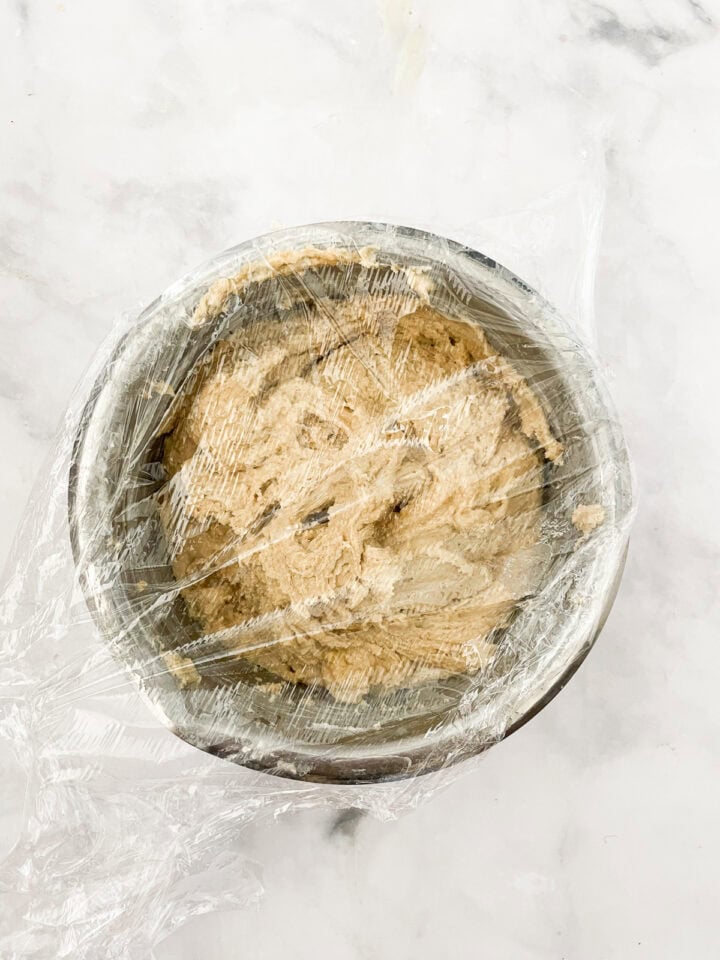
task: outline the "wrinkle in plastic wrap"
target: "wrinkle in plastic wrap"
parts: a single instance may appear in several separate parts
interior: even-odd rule
[[[174,927],[201,912],[250,903],[261,891],[253,869],[242,857],[242,825],[312,805],[355,807],[389,819],[422,801],[542,708],[582,662],[612,601],[627,539],[632,497],[624,440],[596,367],[577,334],[532,288],[481,254],[421,231],[374,224],[333,223],[275,233],[228,251],[169,290],[105,346],[67,412],[59,439],[20,529],[2,597],[1,731],[28,778],[20,838],[0,868],[5,909],[0,934],[10,956],[142,957]]]

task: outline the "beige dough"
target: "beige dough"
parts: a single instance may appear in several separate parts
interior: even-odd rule
[[[602,525],[605,519],[605,508],[600,504],[594,503],[592,504],[580,504],[574,509],[571,520],[576,529],[586,538],[597,528]]]
[[[491,346],[478,326],[439,315],[428,303],[429,282],[409,277],[405,294],[391,298],[360,296],[342,302],[321,300],[287,313],[281,322],[255,322],[219,344],[176,400],[165,443],[164,462],[169,478],[161,497],[161,513],[173,555],[173,569],[191,615],[233,655],[251,661],[282,680],[321,685],[340,701],[355,702],[373,688],[406,686],[428,678],[478,670],[493,655],[492,633],[506,623],[518,600],[534,590],[548,553],[540,538],[545,459],[557,459],[562,453],[529,386]],[[244,282],[236,277],[216,285],[197,309],[195,323],[205,323]],[[286,273],[294,266],[280,254],[263,269]],[[312,265],[314,251],[304,252],[302,266]]]

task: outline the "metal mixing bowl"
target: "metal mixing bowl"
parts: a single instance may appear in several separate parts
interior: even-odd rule
[[[69,523],[78,577],[99,630],[165,724],[179,736],[203,750],[268,773],[317,782],[367,783],[413,776],[452,765],[512,733],[552,699],[585,658],[601,628],[615,596],[625,554],[631,504],[630,470],[623,436],[592,361],[569,327],[539,295],[501,265],[462,245],[419,230],[373,223],[334,222],[276,232],[234,247],[172,287],[148,308],[117,346],[88,398],[75,440],[69,486]],[[212,322],[196,328],[189,321],[197,303],[210,284],[278,251],[307,248],[374,248],[377,266],[309,271],[292,295],[340,299],[362,282],[399,283],[397,265],[421,268],[433,281],[432,303],[442,311],[479,323],[490,341],[530,383],[566,453],[562,465],[547,468],[543,530],[553,556],[538,594],[523,601],[497,640],[497,653],[490,666],[474,677],[456,676],[397,691],[374,691],[359,704],[338,704],[323,690],[283,684],[279,691],[259,669],[214,648],[188,614],[174,581],[154,495],[163,483],[161,426],[174,390],[180,389],[194,366],[219,341],[250,317],[281,321],[276,278],[254,283]],[[602,502],[606,521],[594,536],[582,539],[569,521],[574,504]],[[182,688],[164,664],[167,650],[197,659],[203,682]]]

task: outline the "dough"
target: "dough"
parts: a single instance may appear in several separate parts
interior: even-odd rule
[[[595,503],[591,504],[580,504],[574,510],[571,518],[571,522],[582,535],[586,539],[595,529],[602,525],[605,519],[605,508],[600,504]]]
[[[201,677],[196,668],[192,659],[183,656],[174,651],[166,651],[162,653],[162,657],[168,669],[175,677],[181,687],[192,686],[201,682]]]
[[[561,456],[539,403],[527,384],[493,348],[477,325],[440,315],[429,303],[429,278],[409,275],[402,294],[356,294],[346,301],[311,298],[276,321],[259,318],[217,345],[178,396],[165,428],[164,464],[169,478],[159,498],[175,575],[191,615],[233,656],[247,659],[286,681],[321,685],[339,701],[356,702],[372,688],[393,688],[455,673],[476,672],[493,655],[493,632],[506,624],[516,603],[535,589],[548,553],[541,539],[544,462]],[[248,283],[246,275],[216,284],[197,308],[194,323],[205,323]],[[267,275],[312,267],[315,255],[332,264],[327,251],[279,256],[262,265]]]

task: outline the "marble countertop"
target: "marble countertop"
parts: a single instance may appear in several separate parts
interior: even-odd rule
[[[395,821],[311,810],[248,826],[244,839],[265,891],[256,906],[196,917],[155,947],[156,960],[235,957],[380,958],[488,957],[494,960],[669,960],[717,957],[717,892],[720,855],[720,713],[718,709],[720,526],[716,385],[720,330],[720,240],[720,5],[714,0],[556,0],[501,3],[305,0],[101,4],[80,0],[41,5],[15,0],[0,8],[0,197],[0,439],[0,554],[4,555],[73,388],[101,341],[120,318],[132,316],[177,277],[221,249],[277,226],[347,217],[409,223],[479,245],[540,285],[596,345],[624,424],[637,473],[638,507],[625,578],[601,640],[574,681],[541,715],[437,796]],[[12,826],[22,801],[20,780],[4,816]]]

